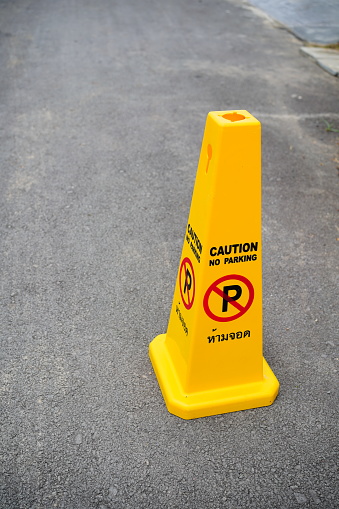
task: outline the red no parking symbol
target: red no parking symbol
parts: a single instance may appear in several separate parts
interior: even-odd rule
[[[186,257],[182,261],[179,272],[179,284],[181,297],[184,305],[186,309],[191,309],[194,301],[195,293],[195,276],[193,267],[192,263],[190,259]]]
[[[207,290],[204,297],[203,304],[206,314],[213,320],[221,322],[226,322],[234,320],[241,317],[249,309],[253,302],[254,298],[254,289],[252,284],[248,279],[243,276],[234,274],[225,276],[213,282]],[[212,299],[216,295],[222,298],[220,299]],[[234,284],[224,284],[225,282],[230,283]],[[237,301],[241,299],[241,303]]]

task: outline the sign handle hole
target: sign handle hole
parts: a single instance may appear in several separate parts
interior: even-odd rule
[[[212,157],[212,146],[209,144],[208,143],[207,150],[207,157],[208,157],[206,169],[206,173],[208,172],[209,166],[210,161]]]

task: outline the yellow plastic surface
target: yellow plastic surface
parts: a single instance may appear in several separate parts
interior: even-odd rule
[[[261,218],[261,125],[247,110],[233,111],[210,112],[207,117],[191,206],[178,273],[167,333],[156,337],[150,344],[150,357],[168,409],[173,414],[188,419],[269,405],[275,400],[279,389],[279,383],[263,357],[262,348],[262,267]]]

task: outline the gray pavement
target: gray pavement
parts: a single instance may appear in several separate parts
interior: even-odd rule
[[[337,376],[338,228],[334,225],[338,207],[338,80],[299,54],[300,42],[239,0],[185,0],[69,1],[15,0],[0,2],[0,80],[1,152],[0,192],[1,314],[1,480],[0,507],[4,509],[251,508],[259,509],[336,508],[339,495],[337,485]],[[167,412],[148,358],[148,342],[166,329],[207,111],[225,109],[247,109],[263,123],[263,148],[264,336],[266,358],[281,383],[280,395],[273,406],[185,422]]]
[[[284,25],[299,38],[308,42],[327,45],[339,42],[339,5],[338,0],[323,0],[319,1],[315,0],[249,0],[251,4],[259,7],[273,18]]]
[[[325,46],[330,45],[335,46],[339,41],[339,4],[338,0],[323,0],[320,2],[313,0],[286,1],[284,0],[249,0],[250,3],[261,10],[265,15],[269,15],[273,24],[278,22],[277,26],[283,27],[308,44],[308,46],[300,47],[301,53],[313,59],[320,67],[334,76],[339,76],[339,50],[325,47],[312,47],[319,45]]]

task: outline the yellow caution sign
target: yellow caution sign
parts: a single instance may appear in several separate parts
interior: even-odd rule
[[[196,179],[167,332],[156,337],[150,344],[150,357],[168,409],[173,414],[188,419],[269,405],[276,399],[280,384],[263,357],[262,336],[262,267],[261,220],[261,125],[248,111],[232,111],[210,112],[207,117]]]

